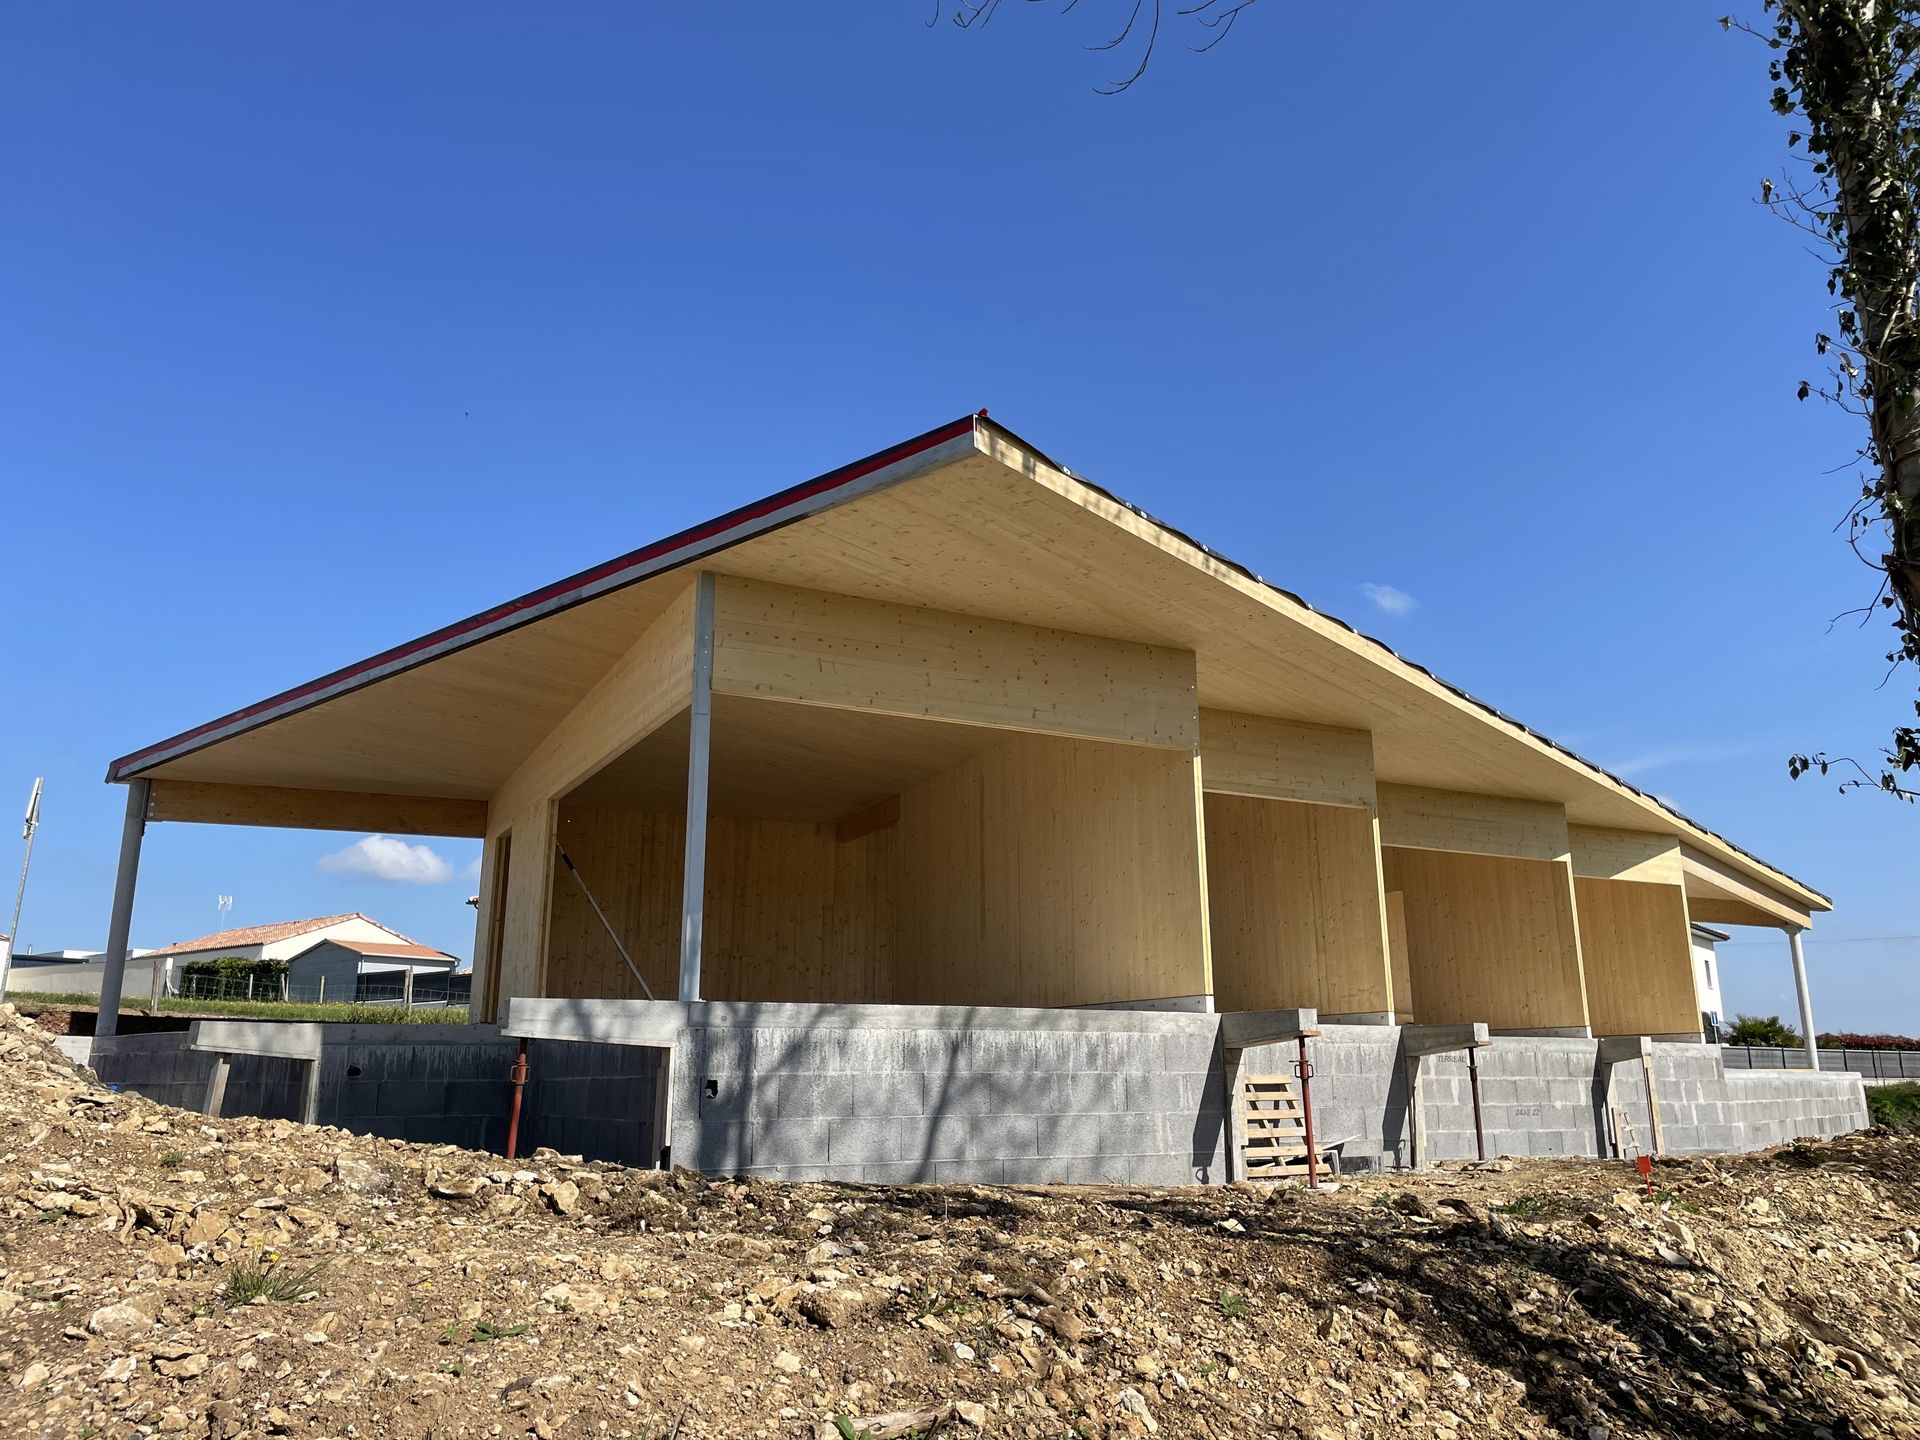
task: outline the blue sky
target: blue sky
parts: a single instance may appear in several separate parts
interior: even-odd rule
[[[1821,1025],[1920,1030],[1920,940],[1916,907],[1913,810],[1785,776],[1791,749],[1869,752],[1907,705],[1911,674],[1878,691],[1887,634],[1828,621],[1866,596],[1867,576],[1831,531],[1849,497],[1850,424],[1792,398],[1824,311],[1821,269],[1752,199],[1782,151],[1760,50],[1689,6],[1649,5],[1609,28],[1578,7],[1260,6],[1209,56],[1167,44],[1145,82],[1120,99],[1092,93],[1117,62],[1085,51],[1112,11],[1011,6],[984,34],[926,27],[927,5],[835,6],[14,6],[0,23],[0,479],[11,580],[0,616],[0,805],[49,777],[22,939],[32,947],[103,943],[121,800],[100,778],[113,756],[981,405],[1067,463],[1697,816],[1837,898],[1809,941]],[[153,945],[215,928],[215,895],[233,893],[236,924],[358,908],[464,956],[471,950],[470,845],[434,842],[449,879],[401,884],[318,863],[357,837],[157,826],[149,836],[134,941]],[[1784,940],[1726,952],[1733,1007],[1792,1012]],[[15,831],[0,852],[10,895]]]

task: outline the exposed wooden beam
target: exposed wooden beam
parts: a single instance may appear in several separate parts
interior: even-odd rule
[[[1204,786],[1208,792],[1373,809],[1376,800],[1371,737],[1368,733],[1236,712],[1205,709],[1199,713]]]
[[[1555,803],[1388,784],[1378,785],[1382,845],[1538,860],[1565,860],[1571,851],[1565,808]]]
[[[894,795],[839,821],[835,828],[835,839],[837,844],[847,844],[898,824],[901,812],[900,795]]]
[[[181,822],[463,837],[479,837],[485,834],[488,808],[485,801],[262,786],[217,784],[156,778],[152,782],[146,817],[151,821]]]
[[[1684,883],[1692,919],[1699,922],[1811,928],[1812,913],[1689,845],[1681,847]]]
[[[1192,750],[1199,742],[1194,656],[1188,651],[722,576],[716,594],[714,693],[753,696],[1029,732]]]
[[[1670,834],[1575,825],[1569,827],[1574,873],[1579,877],[1679,884],[1682,879],[1681,846],[1678,838]]]

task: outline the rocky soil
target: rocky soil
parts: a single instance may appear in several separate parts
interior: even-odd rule
[[[0,1013],[0,1435],[46,1437],[434,1437],[1033,1436],[1366,1437],[1919,1436],[1920,1141],[1885,1134],[1656,1167],[1651,1199],[1626,1165],[1533,1161],[1344,1182],[1334,1194],[1282,1189],[827,1187],[638,1173],[543,1152],[523,1162],[253,1119],[214,1121],[101,1089],[7,1007]]]

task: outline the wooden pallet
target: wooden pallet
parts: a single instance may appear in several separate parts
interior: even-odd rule
[[[1298,1096],[1297,1083],[1291,1075],[1246,1076],[1242,1085],[1245,1131],[1244,1156],[1248,1179],[1272,1179],[1306,1174],[1305,1117]]]

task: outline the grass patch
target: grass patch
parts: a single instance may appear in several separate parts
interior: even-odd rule
[[[166,998],[156,1008],[146,997],[123,997],[122,1011],[145,1014],[173,1014],[198,1017],[225,1017],[370,1024],[466,1024],[470,1012],[466,1006],[417,1007],[410,1011],[399,1005],[207,1000],[188,998]],[[26,1014],[45,1008],[97,1008],[98,996],[76,993],[9,992],[5,998]]]
[[[483,1318],[473,1322],[470,1332],[466,1332],[459,1321],[451,1322],[443,1329],[440,1338],[441,1344],[482,1343],[524,1335],[529,1328],[527,1324],[502,1325],[497,1322]]]
[[[318,1292],[326,1273],[324,1262],[298,1269],[277,1263],[262,1264],[254,1258],[243,1256],[235,1259],[226,1266],[224,1283],[220,1295],[221,1304],[230,1309],[249,1304],[258,1299],[274,1302],[290,1302]]]
[[[1872,1122],[1900,1132],[1920,1132],[1920,1083],[1903,1082],[1894,1084],[1865,1086],[1868,1113]]]
[[[1526,1192],[1515,1196],[1509,1202],[1491,1207],[1493,1212],[1524,1220],[1562,1218],[1579,1213],[1581,1206],[1565,1198]]]

